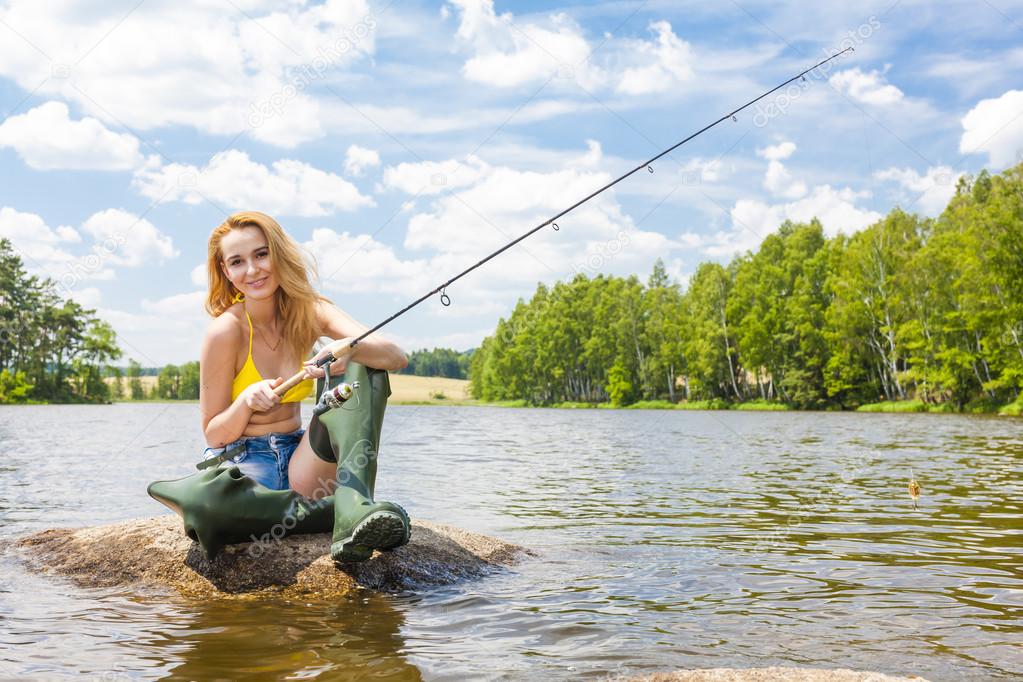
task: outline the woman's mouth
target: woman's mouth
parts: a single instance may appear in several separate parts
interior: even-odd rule
[[[247,284],[250,288],[258,289],[264,286],[268,280],[268,276],[260,279],[249,282]]]

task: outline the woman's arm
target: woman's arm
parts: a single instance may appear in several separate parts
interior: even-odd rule
[[[407,367],[408,361],[404,351],[394,343],[375,333],[357,343],[353,353],[347,357],[369,367],[387,370],[398,370]],[[368,328],[355,320],[335,306],[325,301],[320,301],[317,305],[317,317],[323,334],[333,339],[352,339],[364,333]],[[320,357],[321,353],[306,364],[312,376],[316,376],[316,370],[322,376],[322,370],[310,367],[314,361]],[[343,370],[344,362],[339,362],[336,370]],[[332,367],[332,376],[335,372]]]
[[[231,397],[235,362],[239,340],[238,333],[229,316],[222,315],[212,322],[203,341],[200,359],[200,410],[204,434],[209,447],[222,447],[238,439],[243,433],[253,412],[270,410],[280,403],[280,397],[273,394],[272,388],[282,382],[282,378],[257,382],[249,386],[232,402]]]

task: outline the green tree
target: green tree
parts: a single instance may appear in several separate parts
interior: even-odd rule
[[[180,366],[179,398],[187,400],[199,400],[200,385],[199,362],[193,361]]]
[[[141,380],[141,365],[135,360],[131,358],[127,371],[129,390],[131,400],[141,400],[145,399],[145,392]]]
[[[159,398],[171,400],[179,399],[180,395],[180,388],[181,372],[177,365],[169,364],[163,368],[158,376],[156,390],[156,394]]]

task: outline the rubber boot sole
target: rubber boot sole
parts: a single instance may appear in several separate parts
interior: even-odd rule
[[[359,523],[348,538],[332,543],[331,548],[331,556],[336,563],[359,562],[367,560],[372,556],[374,550],[390,551],[409,542],[411,529],[407,514],[403,516],[391,511],[382,511],[373,512]]]

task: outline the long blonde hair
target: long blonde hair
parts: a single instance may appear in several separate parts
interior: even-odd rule
[[[207,269],[209,288],[204,309],[212,316],[217,317],[236,302],[237,291],[222,270],[223,253],[221,247],[221,239],[232,230],[250,226],[259,227],[266,239],[274,274],[280,286],[275,293],[275,311],[282,324],[282,332],[295,356],[302,360],[307,356],[320,333],[316,323],[315,305],[319,301],[331,302],[315,292],[311,284],[307,268],[316,268],[313,264],[305,261],[300,247],[271,216],[255,211],[243,211],[230,216],[213,231],[209,239]]]

